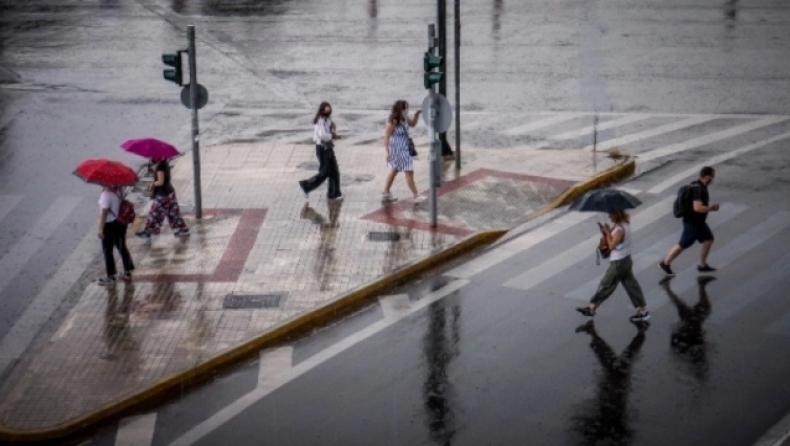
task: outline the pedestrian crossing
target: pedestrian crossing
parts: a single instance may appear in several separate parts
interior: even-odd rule
[[[509,113],[461,112],[462,145],[490,148],[518,148],[524,150],[557,149],[573,149],[605,151],[615,149],[636,155],[644,162],[712,146],[716,152],[723,153],[741,149],[740,138],[751,137],[749,143],[760,143],[782,135],[780,139],[788,139],[784,134],[790,130],[790,116],[776,115],[725,115],[703,114],[627,113],[538,112]],[[309,144],[312,136],[312,110],[275,110],[241,111],[225,110],[226,114],[232,115],[234,130],[242,135],[234,135],[235,140]],[[343,137],[339,144],[356,145],[380,145],[388,112],[384,110],[339,110],[334,113],[339,132]],[[410,132],[419,147],[428,143],[428,132],[421,120],[420,124]],[[209,143],[222,143],[216,134]]]

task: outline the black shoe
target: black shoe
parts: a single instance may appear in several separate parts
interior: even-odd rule
[[[676,276],[675,275],[670,266],[661,261],[658,265],[660,269],[664,272],[664,274],[670,277]]]
[[[149,239],[151,238],[151,234],[148,232],[144,230],[136,233],[135,234],[136,236],[142,238]]]
[[[714,268],[706,264],[706,265],[699,266],[698,264],[697,269],[700,272],[712,272],[716,271],[716,268]]]
[[[595,314],[594,310],[593,312],[589,307],[580,307],[575,309],[583,315],[587,317],[593,317]]]
[[[304,180],[300,180],[302,181],[299,181],[299,185],[302,191],[303,191],[304,197],[307,201],[309,198],[309,193],[306,189]]]
[[[116,280],[115,277],[103,277],[101,278],[100,278],[96,281],[98,285],[105,286],[111,286],[116,284]]]
[[[701,287],[705,287],[709,282],[717,280],[716,277],[710,276],[701,276],[696,278],[699,286]]]
[[[651,316],[650,315],[649,311],[645,311],[644,313],[637,312],[637,313],[629,318],[630,322],[636,323],[645,321],[649,320]]]
[[[595,321],[591,320],[581,325],[575,329],[575,333],[581,333],[583,332],[588,334],[592,334],[595,330],[594,326],[594,322]]]

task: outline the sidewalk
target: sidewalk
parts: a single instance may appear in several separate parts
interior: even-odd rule
[[[189,211],[193,208],[192,162],[188,155],[178,161],[172,175],[192,237],[176,239],[168,228],[149,241],[131,237],[128,243],[137,268],[134,282],[106,288],[91,283],[49,340],[44,340],[15,368],[0,390],[0,427],[4,431],[37,431],[44,437],[63,434],[69,425],[96,422],[110,406],[145,391],[164,379],[186,371],[345,292],[445,248],[479,230],[508,228],[551,201],[572,185],[620,163],[601,153],[582,151],[464,148],[462,173],[456,176],[453,162],[444,162],[446,179],[440,191],[438,229],[430,231],[427,202],[414,207],[402,176],[397,177],[393,193],[402,200],[386,207],[379,201],[386,169],[381,144],[346,145],[341,139],[336,147],[345,201],[327,201],[324,186],[305,200],[296,182],[313,174],[317,167],[314,146],[299,144],[232,144],[202,148],[203,219],[197,222]],[[427,191],[427,147],[422,146],[414,168],[419,190]]]

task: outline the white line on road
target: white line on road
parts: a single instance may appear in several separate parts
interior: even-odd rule
[[[293,355],[293,346],[286,346],[277,348],[261,351],[259,365],[258,388],[276,388],[292,379],[291,375]]]
[[[640,162],[647,162],[662,157],[693,149],[730,138],[735,136],[785,121],[788,118],[776,117],[771,118],[766,118],[743,124],[710,134],[705,135],[675,144],[652,150],[642,154],[636,154]]]
[[[443,298],[457,291],[470,282],[467,280],[456,280],[437,290],[426,295],[419,300],[410,304],[408,312],[399,312],[400,318],[385,318],[340,341],[297,365],[291,369],[291,380],[304,374],[326,361],[347,350],[355,345],[392,325],[402,318],[414,313]],[[275,390],[277,388],[258,388],[240,398],[224,408],[206,420],[192,428],[170,444],[172,446],[187,446],[195,443],[238,415],[251,406]],[[394,296],[394,300],[401,300],[398,296]]]
[[[535,121],[533,121],[527,124],[505,130],[501,133],[512,136],[524,135],[536,130],[569,121],[583,115],[582,113],[560,113]]]
[[[588,126],[578,130],[570,131],[548,138],[552,140],[567,140],[579,138],[587,135],[591,135],[596,129],[599,131],[605,130],[621,126],[649,118],[649,116],[639,115],[627,115],[617,119],[615,119],[601,123],[596,126],[594,125]]]
[[[151,446],[156,424],[157,413],[152,413],[139,416],[125,418],[120,421],[115,441],[115,446]]]
[[[457,278],[469,278],[492,267],[553,237],[593,217],[594,213],[571,212],[524,234],[513,240],[481,255],[443,274]]]
[[[83,239],[54,275],[28,306],[6,335],[0,342],[0,376],[14,362],[21,356],[66,296],[68,291],[83,273],[99,251],[98,239],[92,230]],[[59,331],[66,328],[67,320]]]
[[[656,127],[635,133],[597,143],[597,150],[602,151],[617,147],[623,146],[628,144],[686,128],[701,124],[715,119],[715,116],[709,115],[689,117],[679,121]],[[582,150],[592,150],[594,146],[590,145]]]
[[[18,195],[5,195],[0,197],[0,220],[2,220],[7,214],[11,212],[16,205],[21,201],[23,197]]]
[[[46,241],[65,219],[69,214],[80,202],[83,198],[62,196],[56,199],[29,230],[20,238],[0,261],[0,293],[6,287],[25,266],[32,256],[44,245]]]
[[[703,167],[720,163],[765,146],[782,140],[790,138],[790,132],[787,132],[749,145],[711,158],[704,162],[695,165],[671,177],[649,189],[647,193],[654,194],[659,194],[663,192],[668,188],[683,180],[691,177],[695,178]]]
[[[505,282],[504,286],[521,290],[528,290],[553,277],[593,254],[598,243],[597,237],[591,237],[577,245],[551,258],[547,258],[544,262],[528,271]],[[663,199],[632,217],[633,222],[632,230],[636,232],[668,214],[671,208],[671,202],[676,198],[671,196]]]

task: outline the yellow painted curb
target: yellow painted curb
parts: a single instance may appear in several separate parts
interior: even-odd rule
[[[291,340],[307,333],[312,329],[358,309],[378,296],[380,292],[406,281],[449,261],[455,259],[480,247],[490,245],[507,233],[507,229],[478,232],[439,252],[401,267],[387,275],[349,291],[312,311],[285,321],[260,335],[226,351],[191,369],[158,381],[148,388],[65,423],[45,429],[29,430],[12,430],[0,428],[0,442],[44,442],[76,436],[97,424],[119,419],[137,410],[152,406],[164,396],[192,387],[213,377],[219,371],[249,358],[259,351]],[[590,190],[620,181],[633,173],[635,169],[635,161],[628,156],[619,164],[573,186],[553,201],[530,215],[530,220],[568,203]]]
[[[211,378],[220,370],[249,358],[259,351],[290,340],[307,333],[315,327],[357,310],[364,304],[378,296],[380,292],[417,276],[439,265],[468,253],[479,247],[489,245],[507,232],[505,229],[478,232],[439,252],[401,267],[392,273],[349,291],[314,310],[281,323],[263,334],[225,351],[194,368],[158,381],[148,388],[65,423],[50,428],[33,430],[12,430],[0,428],[0,441],[15,442],[44,442],[78,435],[83,431],[99,423],[117,419],[157,402],[161,397],[186,389]]]

